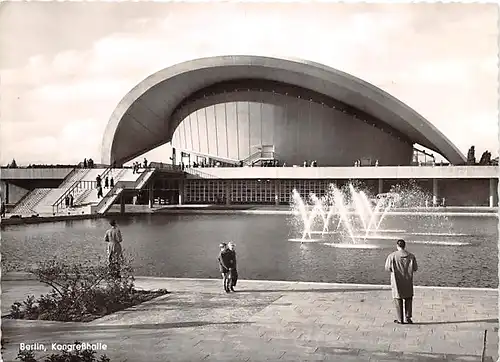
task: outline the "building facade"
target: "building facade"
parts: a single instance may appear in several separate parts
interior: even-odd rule
[[[363,160],[365,165],[377,163],[388,166],[409,165],[412,161],[413,143],[408,137],[382,121],[360,110],[303,88],[262,81],[242,81],[225,84],[224,93],[216,93],[209,89],[184,106],[184,113],[188,113],[176,129],[172,141],[173,146],[186,154],[198,155],[189,159],[194,162],[205,157],[215,160],[224,160],[235,163],[242,161],[246,164],[257,163],[261,160],[272,159],[278,160],[280,164],[298,165],[315,160],[319,166],[351,166],[358,160]]]

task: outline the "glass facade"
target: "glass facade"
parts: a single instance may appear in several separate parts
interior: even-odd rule
[[[331,180],[216,180],[194,179],[187,179],[185,183],[184,194],[184,203],[225,203],[228,196],[231,204],[243,204],[247,203],[256,204],[273,204],[277,201],[281,204],[288,204],[291,200],[292,189],[296,189],[301,195],[307,195],[313,193],[320,197],[326,193],[329,184],[336,182]]]

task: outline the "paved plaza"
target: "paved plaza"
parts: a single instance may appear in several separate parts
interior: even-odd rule
[[[3,361],[15,361],[19,343],[66,343],[76,341],[108,344],[107,354],[112,362],[123,361],[325,361],[481,361],[486,330],[486,361],[496,361],[498,357],[498,291],[485,289],[430,288],[417,288],[414,303],[414,325],[394,325],[394,310],[389,287],[381,286],[291,282],[240,281],[236,293],[224,294],[219,280],[154,278],[139,277],[136,284],[143,289],[166,288],[172,293],[135,307],[88,323],[69,323],[2,319],[2,334],[5,339]],[[37,281],[14,277],[2,280],[2,316],[8,311],[10,304],[31,292],[37,294],[47,291]]]

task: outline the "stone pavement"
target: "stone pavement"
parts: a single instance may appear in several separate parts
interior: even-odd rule
[[[486,361],[496,361],[498,357],[498,291],[485,289],[417,288],[414,302],[414,325],[395,325],[393,305],[389,288],[385,286],[290,282],[238,281],[238,293],[223,293],[220,280],[157,278],[137,278],[137,286],[146,289],[166,288],[172,293],[135,307],[88,323],[72,323],[2,320],[2,333],[6,343],[3,352],[3,361],[14,361],[20,343],[45,343],[49,348],[52,343],[70,343],[77,339],[83,342],[106,343],[108,348],[105,352],[113,361],[173,361],[343,361],[481,361],[484,333],[487,329]],[[2,281],[2,301],[10,301],[23,296],[29,287],[35,294],[44,292],[36,281]]]

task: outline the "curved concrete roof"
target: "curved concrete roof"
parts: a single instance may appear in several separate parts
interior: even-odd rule
[[[152,74],[127,93],[112,113],[104,134],[102,146],[102,162],[108,164],[114,161],[118,163],[126,162],[146,152],[170,141],[179,121],[173,120],[172,116],[184,99],[196,92],[217,83],[237,79],[261,79],[294,85],[323,94],[367,113],[405,134],[414,142],[440,153],[454,164],[464,164],[467,158],[433,125],[411,108],[384,91],[360,79],[327,66],[307,61],[255,56],[239,55],[202,58],[178,64]]]

